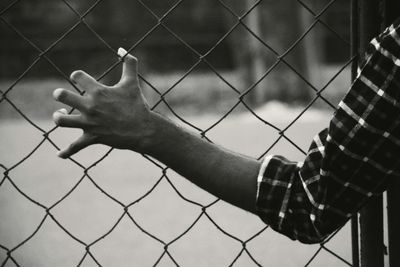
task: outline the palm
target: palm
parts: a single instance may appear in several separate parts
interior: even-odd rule
[[[145,133],[147,118],[150,113],[139,86],[137,72],[137,59],[127,53],[124,49],[120,49],[119,54],[124,60],[123,69],[121,79],[115,86],[105,86],[83,71],[76,71],[71,74],[71,80],[87,93],[83,96],[64,89],[56,89],[54,92],[55,99],[78,110],[80,114],[67,114],[65,108],[54,113],[54,120],[57,125],[64,127],[80,128],[84,131],[83,135],[79,138],[66,149],[59,152],[59,157],[66,158],[86,147],[92,144],[99,143],[105,144],[116,148],[140,150],[140,142],[141,136]]]

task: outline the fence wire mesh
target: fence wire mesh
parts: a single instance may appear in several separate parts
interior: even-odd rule
[[[218,199],[213,199],[206,204],[193,198],[182,192],[182,187],[176,185],[176,178],[171,178],[172,172],[169,168],[147,156],[141,155],[152,167],[152,173],[158,172],[157,178],[146,183],[147,189],[134,200],[128,203],[112,193],[99,182],[94,171],[105,161],[112,161],[113,149],[108,149],[96,160],[89,163],[82,161],[75,157],[68,159],[71,163],[79,168],[79,177],[55,202],[45,203],[28,192],[13,176],[32,158],[45,146],[51,146],[57,150],[66,142],[59,139],[57,127],[46,128],[30,117],[18,103],[13,99],[12,92],[39,63],[45,62],[73,88],[81,94],[85,93],[69,80],[69,76],[51,56],[51,52],[79,27],[85,27],[92,36],[98,40],[100,45],[115,55],[115,61],[96,77],[100,81],[121,64],[123,59],[118,57],[115,47],[106,40],[91,24],[87,17],[102,3],[110,0],[96,0],[83,12],[74,7],[69,0],[60,0],[75,16],[75,23],[54,41],[43,49],[7,17],[9,11],[19,5],[24,5],[27,0],[14,0],[0,11],[0,22],[15,34],[16,38],[24,41],[37,55],[14,81],[0,90],[0,105],[9,105],[37,133],[42,134],[35,144],[25,144],[21,139],[20,143],[30,149],[13,164],[0,163],[0,167],[3,171],[3,177],[0,182],[0,196],[6,190],[15,191],[16,197],[22,196],[31,205],[29,210],[14,208],[13,213],[23,218],[24,213],[42,214],[38,221],[28,221],[30,232],[14,243],[0,239],[0,252],[1,266],[20,266],[28,262],[24,257],[24,248],[44,231],[44,225],[51,221],[64,233],[71,238],[79,256],[72,260],[74,266],[102,266],[107,265],[98,249],[118,227],[126,219],[135,230],[141,232],[145,237],[140,240],[148,239],[155,248],[151,253],[153,258],[151,262],[139,263],[134,260],[129,265],[185,265],[181,255],[176,256],[174,248],[184,237],[189,238],[190,248],[190,236],[202,219],[208,221],[218,233],[237,245],[236,249],[232,249],[229,262],[224,262],[217,265],[241,265],[240,260],[247,256],[247,263],[259,266],[266,265],[269,259],[263,259],[263,253],[254,253],[255,248],[252,244],[257,239],[266,244],[271,241],[264,234],[270,231],[267,226],[259,224],[251,233],[244,236],[238,236],[216,220],[213,208],[221,203]],[[337,67],[323,86],[316,85],[293,64],[288,58],[311,33],[317,27],[334,36],[350,51],[350,41],[335,30],[323,17],[328,10],[335,8],[336,0],[327,1],[317,10],[311,7],[311,1],[294,0],[302,11],[312,18],[297,39],[287,49],[275,48],[248,23],[247,18],[264,3],[260,0],[252,2],[243,13],[238,13],[231,5],[231,1],[215,0],[221,9],[233,19],[232,26],[206,51],[200,51],[177,33],[165,21],[188,0],[178,0],[160,15],[145,1],[135,0],[155,20],[154,24],[126,50],[133,53],[156,31],[162,29],[175,39],[195,60],[193,64],[165,90],[160,90],[145,73],[140,74],[141,82],[156,96],[152,104],[152,110],[163,104],[175,118],[202,137],[212,142],[211,134],[239,107],[250,114],[265,127],[273,130],[277,136],[257,157],[260,159],[275,149],[281,142],[287,142],[302,154],[307,152],[288,132],[316,102],[321,102],[333,112],[336,106],[325,94],[326,90],[344,70],[348,70],[355,58],[349,57],[345,63]],[[167,99],[185,79],[191,79],[191,75],[200,64],[205,65],[209,72],[214,73],[218,78],[235,96],[229,108],[214,122],[205,127],[199,127],[187,117],[181,115]],[[259,84],[277,68],[283,65],[304,83],[311,96],[306,104],[288,124],[282,126],[268,120],[259,115],[252,104],[251,94]],[[262,74],[244,88],[238,88],[207,58],[238,28],[244,29],[262,49],[273,55],[273,63],[263,70]],[[64,217],[59,214],[63,209],[63,203],[70,201],[79,188],[88,184],[104,196],[105,202],[111,202],[119,207],[117,214],[109,215],[114,218],[108,229],[89,242],[83,238],[63,222]],[[166,184],[179,199],[189,205],[194,217],[172,238],[165,238],[151,230],[140,218],[135,209],[143,200],[150,198],[162,183]],[[317,246],[312,247],[313,253],[307,253],[304,262],[299,262],[297,266],[311,266],[317,262],[322,253],[334,257],[336,266],[352,266],[350,258],[328,246],[338,232],[326,241]],[[194,242],[214,242],[210,237],[216,233],[214,230],[211,234],[203,233],[203,240]],[[46,162],[35,160],[36,168],[52,168]],[[290,257],[291,252],[280,248],[281,258]],[[133,250],[141,245],[137,239],[132,238]],[[59,175],[63,168],[51,171],[52,176]],[[19,224],[9,226],[18,232]],[[47,153],[53,153],[49,157],[55,156],[54,150],[49,149]],[[48,246],[56,246],[59,240],[53,239],[54,243]],[[59,258],[57,266],[66,259]],[[46,252],[37,251],[38,257]],[[64,210],[65,214],[70,214],[70,210]],[[34,170],[27,169],[27,175]]]

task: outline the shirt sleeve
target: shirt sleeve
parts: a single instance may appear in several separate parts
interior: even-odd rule
[[[381,194],[386,188],[389,181],[400,177],[400,74],[398,70],[400,66],[400,37],[399,20],[369,44],[364,66],[334,114],[327,129],[320,132],[313,140],[304,162],[292,162],[281,156],[266,156],[259,171],[256,205],[260,218],[274,229],[292,239],[307,243],[315,243],[323,241],[333,232],[344,225],[354,212],[358,211],[371,197]]]

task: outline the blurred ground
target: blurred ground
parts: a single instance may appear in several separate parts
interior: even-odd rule
[[[34,154],[8,174],[20,189],[34,199],[48,206],[56,202],[72,188],[84,174],[73,162],[58,159],[55,154],[56,150],[46,141]],[[123,213],[123,209],[99,191],[86,177],[69,196],[52,210],[52,214],[69,231],[88,244],[108,232]],[[200,208],[181,199],[164,177],[150,195],[129,209],[132,216],[142,227],[165,242],[169,242],[184,232],[202,212]],[[106,159],[89,171],[89,175],[109,194],[125,204],[133,202],[152,188],[161,176],[160,169],[136,153],[114,150]],[[185,235],[170,246],[168,250],[181,266],[228,266],[241,250],[241,244],[221,232],[203,215],[197,224]],[[163,252],[163,245],[145,235],[125,216],[111,234],[93,246],[91,251],[103,266],[152,266]],[[43,225],[32,239],[12,254],[22,266],[76,266],[85,252],[85,248],[71,238],[57,226],[51,218],[47,217]],[[257,120],[249,113],[239,113],[229,117],[208,133],[208,137],[215,142],[235,151],[254,157],[260,156],[278,137],[278,133]],[[0,243],[10,249],[32,234],[46,213],[22,197],[7,180],[0,188]],[[315,245],[304,245],[294,242],[268,229],[246,245],[253,257],[264,266],[304,266],[319,246]],[[42,139],[42,134],[24,121],[2,119],[0,125],[0,162],[7,167],[15,165],[31,151]],[[222,202],[218,202],[206,211],[220,227],[234,236],[246,240],[263,228],[264,224],[255,216]],[[315,133],[326,126],[331,112],[312,109],[287,131],[287,135],[305,151]],[[285,127],[301,110],[274,102],[257,109],[257,114],[280,127]],[[166,174],[182,195],[203,204],[211,203],[215,198],[192,185],[171,171]],[[351,262],[351,248],[349,227],[347,226],[326,246],[347,260]],[[86,167],[100,159],[107,150],[105,146],[95,146],[78,154],[75,158]],[[288,157],[294,160],[301,160],[304,156],[287,141],[281,141],[271,151]],[[49,137],[61,146],[65,146],[79,135],[79,131],[67,129],[58,129]],[[323,250],[310,266],[345,266],[341,261]],[[219,119],[216,115],[192,116],[185,118],[204,130]],[[255,266],[245,253],[239,259],[235,266]],[[53,127],[52,122],[47,120],[35,120],[45,131]],[[164,255],[159,266],[174,266],[170,259]],[[88,257],[81,266],[97,266]],[[0,249],[0,263],[6,254]]]

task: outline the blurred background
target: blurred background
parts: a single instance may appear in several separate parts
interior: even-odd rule
[[[253,104],[259,105],[268,101],[277,100],[293,104],[306,104],[314,97],[312,87],[321,89],[349,58],[349,28],[350,14],[348,1],[341,0],[335,1],[320,16],[324,24],[318,23],[297,43],[296,42],[315,21],[314,16],[321,12],[330,1],[304,1],[305,7],[296,1],[263,1],[245,17],[247,29],[241,25],[231,30],[237,22],[237,17],[246,13],[256,1],[242,1],[228,0],[224,2],[230,11],[217,1],[184,1],[163,18],[162,25],[153,29],[158,23],[157,19],[163,16],[177,1],[143,1],[153,14],[138,1],[102,1],[85,16],[85,21],[91,28],[80,22],[71,32],[67,31],[76,24],[79,15],[72,10],[62,1],[34,0],[22,1],[1,16],[43,51],[52,46],[46,54],[66,75],[77,69],[83,69],[97,78],[118,59],[113,51],[120,47],[133,48],[132,53],[140,59],[140,70],[146,77],[155,76],[150,80],[161,93],[171,86],[196,64],[189,78],[176,87],[179,92],[167,96],[171,104],[183,105],[194,112],[218,112],[231,97],[238,98],[225,83],[220,84],[220,80],[211,69],[210,64],[241,92],[258,82],[246,98]],[[18,77],[38,58],[39,52],[3,22],[0,26],[2,41],[0,45],[0,72],[2,81],[12,81]],[[24,77],[22,82],[29,80],[65,80],[43,57]],[[323,94],[334,103],[346,92],[350,78],[347,68]],[[71,1],[67,2],[82,16],[95,1]],[[107,84],[115,83],[119,77],[119,67],[101,79]],[[277,55],[285,55],[286,64],[281,62],[263,79],[259,81],[277,60]],[[41,109],[30,100],[32,111],[46,117],[45,108]],[[35,88],[34,95],[40,99],[44,89]],[[209,64],[198,62],[199,54],[204,55]],[[145,87],[146,92],[150,98],[155,91]],[[68,33],[60,42],[56,42],[64,33]],[[1,115],[8,113],[2,105]],[[7,0],[1,4],[6,7]]]
[[[302,160],[314,135],[327,126],[335,106],[350,86],[350,3],[345,0],[264,1],[246,0],[182,0],[139,0],[135,1],[117,0],[84,1],[72,0],[5,0],[0,3],[0,91],[0,166],[5,173],[0,179],[0,266],[135,266],[223,266],[233,264],[237,266],[322,266],[348,266],[351,261],[351,246],[348,225],[323,247],[318,245],[305,246],[274,233],[255,216],[237,209],[196,188],[160,163],[131,152],[114,150],[98,145],[89,148],[67,161],[56,158],[57,147],[64,147],[80,135],[77,130],[54,128],[51,118],[53,111],[63,106],[51,99],[52,90],[60,87],[76,90],[67,78],[72,71],[82,69],[109,86],[119,81],[121,67],[115,50],[122,46],[138,58],[143,91],[153,109],[170,117],[182,126],[227,148],[258,159],[271,153],[283,155],[293,160]]]

